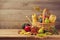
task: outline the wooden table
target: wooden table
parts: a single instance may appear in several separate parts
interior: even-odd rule
[[[0,29],[0,40],[60,40],[60,35],[54,35],[43,38],[38,37],[34,36],[33,36],[22,35],[18,34],[18,31],[21,29]]]

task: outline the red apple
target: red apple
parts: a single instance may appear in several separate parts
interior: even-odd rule
[[[25,26],[24,30],[25,28],[25,31],[29,32],[31,29],[30,30],[31,26]]]

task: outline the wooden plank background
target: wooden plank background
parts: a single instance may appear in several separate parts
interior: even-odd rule
[[[30,16],[34,13],[35,13],[33,10],[34,5],[35,6],[38,6],[43,9],[46,8],[47,8],[53,13],[57,16],[57,22],[60,22],[60,0],[0,0],[0,29],[9,29],[14,28],[12,29],[19,28],[21,27],[19,26],[23,23],[28,22],[25,20],[27,20],[25,16],[27,15]],[[59,26],[60,24],[59,24],[55,27],[59,28]]]

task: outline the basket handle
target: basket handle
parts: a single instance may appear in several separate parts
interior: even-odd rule
[[[43,20],[43,24],[44,22],[45,17],[46,11],[48,15],[48,9],[45,8],[42,13]],[[43,26],[43,25],[42,24],[42,26]]]
[[[47,8],[46,7],[43,11],[42,16],[43,14],[43,24],[44,22],[45,14],[49,14],[47,13],[49,12]]]

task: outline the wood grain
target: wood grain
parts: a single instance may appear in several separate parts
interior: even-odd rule
[[[18,34],[18,31],[22,30],[20,29],[0,29],[0,40],[60,40],[60,35],[51,35],[44,37],[40,37],[33,35],[28,35],[30,36],[26,35],[22,35]]]
[[[0,29],[0,33],[1,31],[0,36],[1,37],[38,37],[34,35],[27,36],[29,35],[21,35],[17,33],[22,29]],[[53,35],[51,36],[51,35],[47,37],[56,37],[60,38],[60,35]],[[38,38],[40,38],[39,36]]]
[[[27,1],[23,0],[2,0],[4,1],[0,1],[0,9],[18,9],[25,10],[32,9],[35,5],[36,7],[36,5],[41,7],[42,8],[56,9],[59,9],[60,10],[59,6],[60,8],[59,4],[60,6],[60,1],[58,1],[52,0],[54,1],[50,0],[49,1],[47,0],[43,0],[45,1],[40,0],[42,1],[38,0],[39,1],[35,0],[25,0]]]
[[[39,6],[41,9],[48,8],[50,11],[51,12],[57,16],[57,22],[60,22],[60,0],[0,0],[0,29],[2,29],[6,28],[4,29],[8,28],[6,29],[10,28],[8,29],[14,28],[12,29],[17,28],[17,29],[21,28],[21,26],[20,28],[21,24],[26,23],[28,23],[28,21],[25,16],[27,15],[28,16],[31,18],[31,15],[37,12],[33,12],[35,11],[32,9],[36,6]],[[59,26],[60,24],[58,24],[57,27],[60,28]],[[37,14],[38,14],[39,13],[37,13]]]

